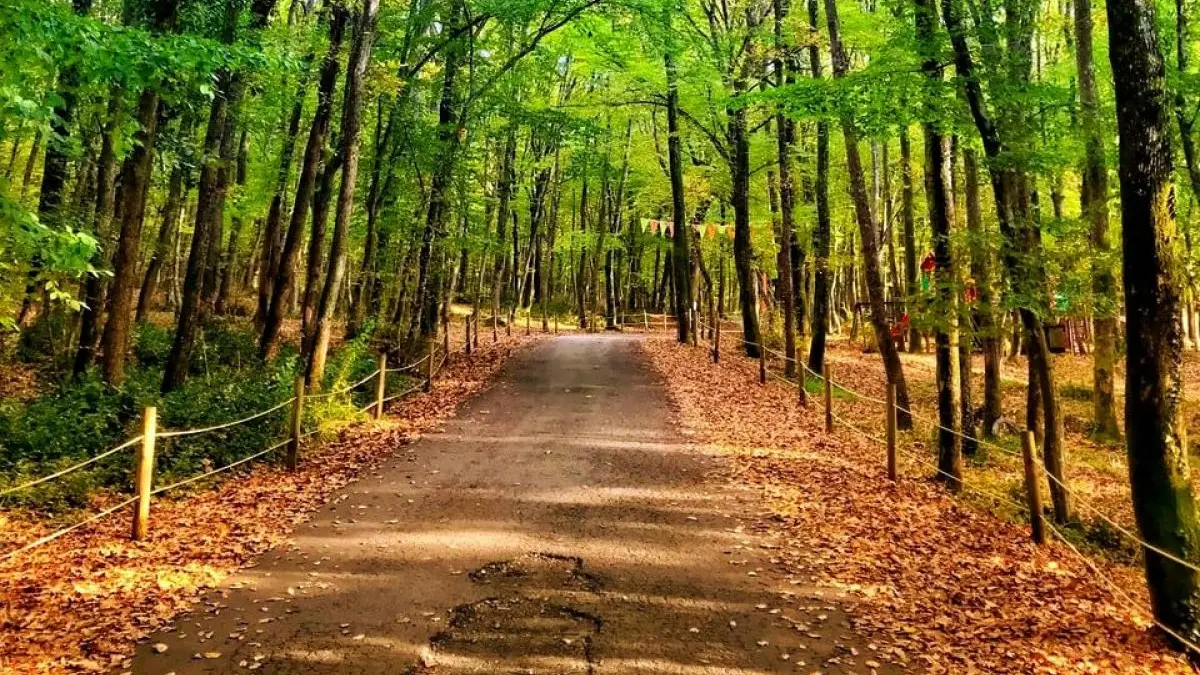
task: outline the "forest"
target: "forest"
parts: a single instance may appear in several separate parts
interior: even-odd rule
[[[1200,524],[1190,479],[1188,434],[1200,418],[1183,391],[1200,385],[1200,172],[1194,2],[1139,0],[806,0],[9,0],[0,11],[0,488],[17,486],[118,443],[139,425],[143,406],[157,406],[167,428],[218,424],[280,403],[301,377],[310,396],[339,389],[376,368],[412,363],[453,338],[477,345],[520,330],[639,331],[662,313],[673,318],[677,341],[718,340],[725,316],[725,353],[767,360],[814,393],[833,353],[851,353],[870,379],[894,389],[901,429],[912,429],[921,403],[937,408],[928,446],[945,489],[961,491],[964,471],[993,461],[981,441],[1019,445],[1022,431],[1033,431],[1052,523],[1095,541],[1072,475],[1124,454],[1113,488],[1145,546],[1129,554],[1144,566],[1153,616],[1181,648],[1200,641]],[[128,488],[130,462],[76,473],[69,482],[0,494],[0,507],[52,520]],[[159,469],[178,478],[237,459],[266,441],[261,428],[176,445]],[[352,418],[368,393],[316,407],[314,425]]]

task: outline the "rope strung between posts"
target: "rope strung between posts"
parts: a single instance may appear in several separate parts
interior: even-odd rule
[[[114,513],[146,497],[161,494],[233,469],[269,454],[283,447],[315,435],[319,428],[300,434],[297,428],[291,437],[258,452],[221,467],[148,491],[148,494],[136,495],[73,524],[50,533],[13,550],[0,555],[0,563],[8,561],[23,553],[46,544]],[[116,453],[147,441],[146,435],[138,435],[100,454],[43,477],[0,491],[0,496],[31,488],[84,468]],[[252,422],[300,401],[296,395],[267,409],[238,420],[202,428],[165,431],[153,434],[153,438],[176,438],[213,432]],[[310,399],[341,395],[389,372],[405,371],[431,361],[434,356],[433,351],[417,361],[395,369],[378,368],[361,379],[338,390],[304,397]],[[420,389],[423,383],[386,398],[372,402],[360,411],[406,396]],[[440,373],[449,358],[449,353],[443,355],[435,371]]]
[[[1131,596],[1118,584],[1105,574],[1072,543],[1066,538],[1060,530],[1048,521],[1046,525],[1054,536],[1071,551],[1090,569],[1094,576],[1100,579],[1114,595],[1124,601],[1127,609],[1139,614],[1144,614],[1144,610],[1139,609],[1137,601]],[[1193,652],[1200,654],[1200,645],[1186,638],[1151,616],[1150,622],[1175,639]]]
[[[97,462],[120,451],[142,442],[143,438],[140,434],[107,451],[54,473],[23,484],[0,491],[0,497],[33,487],[68,474]]]
[[[159,439],[182,437],[203,434],[238,426],[255,420],[277,411],[289,405],[296,399],[292,397],[268,409],[259,412],[239,420],[201,428],[170,431],[164,431],[156,434]]]
[[[316,394],[305,394],[305,400],[311,400],[323,398],[340,396],[345,394],[370,381],[379,375],[381,371],[378,368],[359,380],[342,388],[328,392]]]
[[[1151,551],[1173,562],[1200,573],[1200,565],[1186,560],[1146,541],[1130,530],[1117,522],[1084,498],[1047,470],[1043,464],[1035,463],[1034,468],[1057,486],[1074,497],[1076,503],[1112,527],[1124,537],[1146,551]],[[897,411],[907,412],[914,419],[930,424],[933,428],[952,433],[966,440],[974,441],[982,447],[994,449],[1011,456],[1019,456],[1017,452],[1005,447],[944,426],[932,418],[918,414],[897,404]],[[830,385],[844,391],[857,399],[885,406],[885,401],[858,392],[830,378]],[[833,412],[833,417],[850,428],[878,442],[884,442],[862,431]],[[1027,512],[1028,508],[996,494],[986,495],[1007,502]],[[812,370],[802,363],[803,370],[824,382],[825,376]],[[952,478],[930,461],[917,460],[938,472]],[[772,373],[768,374],[790,385],[794,383]],[[729,336],[745,344],[759,345],[734,336]],[[911,457],[916,457],[908,450],[901,447],[900,451]],[[961,484],[978,492],[979,490],[960,480]],[[764,351],[780,355],[779,353],[763,346]]]
[[[429,357],[428,353],[427,355],[414,362],[407,365],[393,368],[387,368],[386,373],[402,372],[410,370],[424,363]]]
[[[150,492],[152,496],[169,491],[188,484],[193,483],[234,468],[270,453],[290,443],[292,439],[289,438],[266,449],[222,467],[214,469],[199,475],[178,481],[169,485],[159,487]]]
[[[138,497],[135,496],[117,504],[73,525],[63,528],[29,543],[21,547],[0,556],[0,562],[6,562],[20,554],[55,540],[69,533],[101,519],[137,501]]]

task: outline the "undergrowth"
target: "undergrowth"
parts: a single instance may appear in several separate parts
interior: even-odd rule
[[[118,389],[105,384],[94,374],[64,381],[30,400],[0,399],[0,490],[44,476],[98,454],[140,433],[142,412],[146,406],[157,406],[159,430],[196,429],[245,418],[290,399],[303,366],[294,348],[285,346],[278,357],[266,363],[258,358],[254,335],[246,324],[223,320],[206,328],[189,379],[178,389],[166,395],[160,394],[161,372],[172,343],[171,331],[149,323],[138,326],[126,382]],[[159,440],[156,449],[155,485],[163,485],[228,464],[279,442],[287,436],[290,405],[249,423],[209,433]],[[1,497],[0,504],[54,513],[88,506],[96,500],[130,492],[135,452],[133,447],[58,479]],[[374,379],[347,395],[315,398],[306,405],[302,428],[307,431],[326,431],[364,417],[360,410],[375,397]],[[378,366],[371,344],[373,326],[367,326],[355,339],[342,345],[330,358],[321,391],[339,389],[364,378]],[[391,374],[388,379],[388,395],[404,390],[416,381],[413,377]]]

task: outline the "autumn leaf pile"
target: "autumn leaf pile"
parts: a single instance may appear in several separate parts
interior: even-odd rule
[[[450,416],[462,402],[484,387],[510,354],[531,338],[513,337],[494,345],[484,339],[473,356],[453,355],[431,393],[419,393],[392,403],[384,421],[348,428],[335,441],[303,448],[301,469],[292,474],[273,464],[263,464],[175,499],[156,499],[152,506],[149,538],[142,542],[129,541],[130,512],[127,508],[87,527],[0,564],[0,673],[51,673],[104,671],[121,665],[131,654],[135,641],[164,625],[195,601],[203,589],[213,586],[281,541],[334,491],[372,469],[402,446]],[[0,540],[30,541],[45,529],[20,514],[0,514]]]
[[[661,335],[645,341],[645,350],[663,379],[683,432],[698,444],[731,457],[730,479],[760,489],[765,506],[755,526],[778,543],[773,572],[786,580],[826,585],[852,594],[856,629],[899,647],[894,660],[917,665],[931,673],[1190,673],[1190,666],[1148,629],[1148,615],[1115,596],[1073,552],[1057,542],[1040,548],[1030,542],[1027,526],[1000,518],[965,499],[952,497],[930,477],[934,471],[916,460],[901,461],[901,482],[893,485],[885,476],[885,448],[843,426],[826,435],[820,397],[813,397],[807,410],[798,407],[796,388],[773,381],[759,385],[756,363],[727,348],[720,364],[712,364],[706,349],[682,346]],[[1094,560],[1093,564],[1145,607],[1149,606],[1139,570]],[[882,434],[882,414],[845,406],[842,411],[869,433]],[[835,398],[835,409],[846,402]]]

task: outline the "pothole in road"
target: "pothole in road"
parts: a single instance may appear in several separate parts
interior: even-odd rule
[[[453,608],[447,629],[431,638],[425,665],[437,673],[509,673],[526,675],[593,674],[595,668],[594,639],[601,631],[604,621],[597,615],[572,606],[569,601],[580,593],[589,594],[600,589],[599,580],[584,570],[583,560],[577,557],[545,553],[530,553],[511,560],[492,562],[471,572],[468,578],[504,593]]]
[[[480,568],[469,573],[469,577],[476,583],[488,585],[516,585],[549,589],[595,591],[599,589],[601,584],[597,578],[583,569],[583,561],[580,557],[546,553],[529,553],[512,560],[489,563]]]

